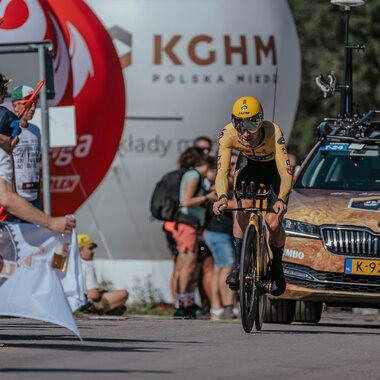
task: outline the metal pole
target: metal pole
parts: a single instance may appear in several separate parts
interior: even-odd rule
[[[342,112],[343,110],[342,116],[345,115],[348,117],[352,117],[352,93],[353,95],[352,86],[352,50],[349,44],[349,23],[350,7],[346,5],[345,10],[345,49],[344,70],[345,86],[342,93],[343,94],[342,99]]]
[[[43,86],[40,92],[41,119],[42,125],[41,124],[42,135],[42,164],[43,186],[43,208],[45,213],[51,215],[50,181],[49,151],[49,117],[47,101],[47,97],[46,86]],[[38,47],[39,69],[39,74],[40,80],[46,79],[45,51],[46,46],[40,45]]]
[[[353,52],[352,47],[349,46],[349,13],[350,11],[348,9],[347,14],[347,43],[349,47],[348,48],[348,56],[347,61],[348,59],[347,66],[348,64],[347,83],[348,87],[347,92],[348,90],[347,97],[347,108],[348,116],[351,117],[353,113],[353,93],[352,72],[352,56]]]

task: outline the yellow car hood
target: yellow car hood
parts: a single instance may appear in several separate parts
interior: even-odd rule
[[[288,205],[288,211],[284,218],[297,220],[317,225],[330,224],[334,224],[367,227],[378,233],[380,229],[380,192],[360,192],[307,189],[293,189],[290,195]]]

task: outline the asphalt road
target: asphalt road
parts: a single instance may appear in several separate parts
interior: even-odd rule
[[[81,342],[66,329],[45,323],[25,319],[9,318],[0,318],[0,379],[146,379],[179,379],[183,380],[204,379],[278,379],[380,379],[380,318],[376,316],[367,317],[349,313],[325,313],[319,325],[306,325],[298,324],[286,325],[264,324],[263,332],[247,334],[243,332],[239,321],[221,322],[202,320],[176,320],[169,318],[138,317],[78,319],[77,322],[85,342]]]

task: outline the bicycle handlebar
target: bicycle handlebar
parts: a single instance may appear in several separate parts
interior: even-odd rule
[[[271,210],[267,208],[245,207],[238,207],[236,208],[227,208],[222,211],[224,212],[241,211],[255,212],[259,211],[261,212],[265,211],[267,212]]]
[[[255,188],[255,184],[252,180],[249,185],[250,191],[247,191],[246,181],[242,181],[241,184],[241,189],[243,190],[239,191],[235,190],[235,195],[237,199],[244,199],[261,200],[268,198],[272,191],[270,188],[267,192],[257,193]],[[262,189],[262,187],[259,188]]]

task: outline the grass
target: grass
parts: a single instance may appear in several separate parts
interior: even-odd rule
[[[174,307],[171,305],[161,302],[159,303],[154,305],[150,305],[139,303],[132,304],[127,307],[127,314],[134,315],[149,315],[164,316],[168,316],[172,317],[174,312]]]

